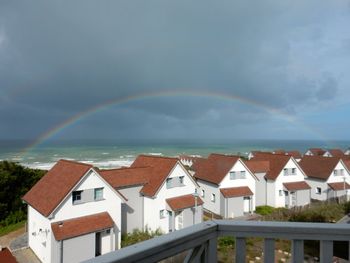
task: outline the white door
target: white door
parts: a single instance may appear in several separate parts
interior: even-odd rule
[[[245,197],[243,198],[244,204],[244,213],[249,213],[250,211],[250,202],[251,198],[249,197]]]
[[[296,206],[296,192],[290,192],[291,196],[291,203],[292,207]]]
[[[176,226],[176,230],[179,230],[183,228],[183,211],[179,211],[181,212],[177,212],[176,215],[175,222]]]

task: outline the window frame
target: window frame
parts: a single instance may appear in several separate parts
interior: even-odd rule
[[[73,191],[72,194],[72,203],[73,205],[82,203],[82,192],[84,191],[80,190],[77,190],[79,191]],[[77,198],[78,197],[80,198]]]
[[[211,196],[211,202],[215,203],[216,199],[216,197],[214,193],[212,193]]]
[[[318,194],[322,194],[322,188],[320,187],[316,187],[315,189],[315,193]],[[318,192],[318,190],[319,190],[319,191]]]
[[[205,196],[205,190],[203,188],[201,191],[201,197],[204,198]]]
[[[104,200],[103,191],[104,193],[103,189],[105,188],[102,187],[98,187],[100,188],[94,188],[94,201],[97,201]],[[100,191],[101,189],[101,196],[99,197],[97,196],[97,192]]]

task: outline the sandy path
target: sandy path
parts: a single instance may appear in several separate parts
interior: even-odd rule
[[[8,234],[0,237],[0,246],[5,247],[9,247],[11,241],[18,237],[24,233],[25,233],[25,227],[23,227],[15,231],[11,232]]]

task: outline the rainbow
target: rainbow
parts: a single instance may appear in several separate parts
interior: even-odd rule
[[[144,93],[139,93],[135,95],[127,96],[122,98],[112,99],[96,105],[86,110],[80,112],[62,122],[45,132],[21,152],[25,153],[38,146],[56,135],[69,127],[90,115],[100,112],[113,106],[126,104],[126,103],[148,99],[167,97],[177,97],[181,96],[194,97],[205,97],[228,101],[233,101],[253,106],[262,109],[272,115],[280,118],[288,122],[298,126],[315,135],[322,140],[327,141],[325,137],[318,131],[302,122],[295,117],[280,110],[259,102],[243,97],[235,95],[206,91],[180,90],[182,91],[156,91]]]

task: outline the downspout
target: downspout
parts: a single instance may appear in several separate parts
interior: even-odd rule
[[[267,206],[267,181],[266,177],[264,177],[265,183],[265,206]]]
[[[63,240],[61,240],[60,243],[60,258],[59,262],[62,263],[63,263]]]
[[[143,195],[141,196],[142,200],[141,204],[142,206],[141,210],[142,212],[142,231],[145,231],[144,224],[144,219],[145,215],[144,208],[144,196]]]

